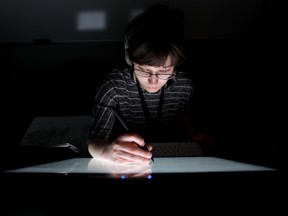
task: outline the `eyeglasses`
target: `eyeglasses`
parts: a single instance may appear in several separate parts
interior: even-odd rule
[[[174,75],[175,77],[175,73],[174,71],[171,75],[171,73],[167,73],[167,71],[160,71],[154,74],[150,72],[146,71],[143,69],[135,69],[134,67],[134,71],[138,76],[145,77],[149,77],[153,75],[157,76],[158,79],[167,80],[173,77]]]

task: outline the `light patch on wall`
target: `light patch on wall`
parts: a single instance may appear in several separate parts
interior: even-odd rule
[[[84,31],[98,30],[102,30],[106,28],[106,13],[103,11],[83,11],[79,13],[77,17],[77,30]]]
[[[132,20],[133,19],[137,16],[144,12],[144,9],[134,9],[130,12],[130,16],[129,19]]]

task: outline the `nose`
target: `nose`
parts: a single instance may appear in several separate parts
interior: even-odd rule
[[[150,82],[148,83],[157,84],[158,82],[158,78],[157,74],[151,74],[148,80]]]

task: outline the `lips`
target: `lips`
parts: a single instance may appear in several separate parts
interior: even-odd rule
[[[149,92],[155,92],[159,90],[159,88],[157,87],[148,87],[145,89]]]

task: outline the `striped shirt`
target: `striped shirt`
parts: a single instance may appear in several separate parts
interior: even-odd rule
[[[119,129],[116,129],[115,124],[117,120],[115,116],[114,109],[125,120],[127,125],[131,131],[139,133],[144,136],[145,133],[143,132],[147,130],[147,120],[144,112],[136,82],[133,79],[133,71],[131,68],[117,69],[112,71],[108,74],[97,88],[93,110],[93,118],[91,128],[90,140],[91,140],[97,137],[107,140],[111,140],[115,139],[117,135],[117,131],[120,133]],[[193,90],[193,84],[191,79],[186,76],[184,72],[178,71],[175,79],[168,80],[167,84],[164,88],[164,98],[162,110],[162,113],[159,119],[159,122],[155,128],[170,128],[178,118],[178,114],[182,111],[190,109],[191,97]],[[159,102],[160,102],[161,90],[155,93],[150,93],[143,89],[142,90],[149,112],[152,118],[156,118],[158,114]]]

